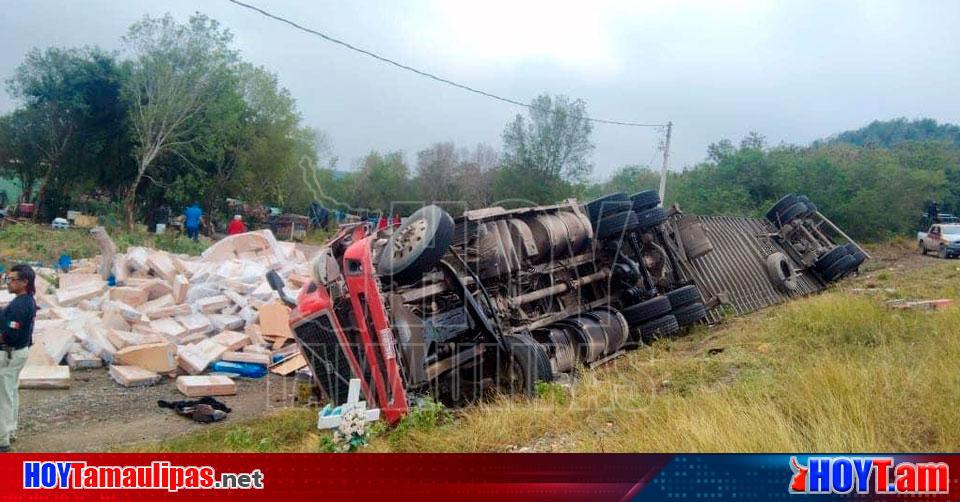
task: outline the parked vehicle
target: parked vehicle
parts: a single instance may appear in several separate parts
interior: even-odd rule
[[[290,323],[318,385],[335,405],[346,401],[350,378],[359,378],[365,401],[380,408],[389,423],[400,419],[414,394],[429,394],[448,403],[471,402],[491,389],[534,394],[537,381],[551,381],[556,375],[602,364],[655,338],[672,335],[689,325],[720,320],[727,305],[739,314],[817,290],[852,271],[861,263],[855,242],[838,247],[820,227],[826,222],[804,196],[787,196],[771,210],[771,221],[748,218],[701,217],[662,207],[655,191],[633,194],[611,194],[585,204],[570,200],[554,205],[509,210],[497,207],[468,211],[455,220],[438,206],[421,207],[398,227],[379,230],[366,223],[345,224],[311,263],[312,281],[302,288],[296,300],[285,297],[279,275],[268,274],[269,282],[292,308]]]
[[[918,248],[920,253],[925,255],[929,252],[934,252],[942,259],[952,258],[960,256],[960,224],[934,224],[928,230],[928,232],[918,232]]]

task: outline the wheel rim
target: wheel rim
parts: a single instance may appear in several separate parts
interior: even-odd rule
[[[427,221],[424,219],[418,219],[399,231],[400,233],[394,241],[392,254],[394,258],[400,260],[409,255],[420,242],[423,241],[427,231]]]

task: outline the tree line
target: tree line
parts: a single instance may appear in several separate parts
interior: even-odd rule
[[[195,200],[216,212],[228,197],[275,206],[303,215],[314,200],[329,208],[363,214],[407,214],[424,202],[442,202],[454,213],[491,205],[515,206],[550,203],[574,196],[584,200],[614,191],[634,192],[658,187],[659,171],[643,165],[623,166],[605,181],[593,180],[591,126],[584,101],[542,94],[504,127],[500,148],[483,144],[468,148],[439,141],[409,157],[402,152],[370,152],[349,170],[339,168],[326,135],[305,126],[293,98],[273,73],[242,60],[232,45],[232,35],[215,21],[198,13],[182,24],[169,16],[147,17],[131,26],[123,41],[123,52],[113,53],[96,48],[32,50],[7,83],[7,91],[19,100],[21,106],[0,118],[0,175],[18,179],[44,219],[65,214],[66,210],[87,207],[92,213],[117,212],[129,226],[165,206],[178,209]],[[783,194],[802,191],[857,239],[878,240],[913,231],[928,202],[936,201],[949,210],[960,211],[960,127],[931,120],[896,119],[872,124],[805,145],[770,145],[756,132],[736,143],[724,139],[708,147],[705,161],[668,175],[666,202],[695,213],[759,216]]]

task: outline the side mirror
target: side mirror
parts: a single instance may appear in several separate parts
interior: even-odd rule
[[[277,292],[282,302],[293,309],[297,306],[296,301],[290,298],[286,293],[284,289],[284,284],[282,278],[275,271],[271,270],[266,275],[267,282],[273,290]]]

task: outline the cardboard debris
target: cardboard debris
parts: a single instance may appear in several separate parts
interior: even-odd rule
[[[250,353],[262,354],[271,355],[273,351],[260,345],[254,344],[250,344],[243,347],[242,350],[243,352]]]
[[[178,270],[174,263],[165,252],[155,251],[150,253],[146,261],[146,263],[155,274],[167,281],[173,281],[173,280],[177,274]]]
[[[115,358],[117,364],[134,366],[159,373],[165,373],[173,371],[177,368],[177,362],[176,358],[177,350],[173,344],[165,342],[156,343],[132,346],[126,347],[117,351]]]
[[[184,302],[190,285],[188,281],[184,275],[177,275],[173,281],[172,288],[173,289],[172,296],[172,302],[179,304]]]
[[[148,292],[139,288],[124,286],[118,286],[110,289],[109,297],[111,301],[121,302],[133,307],[136,307],[148,301]]]
[[[153,279],[139,286],[142,289],[148,294],[148,300],[153,300],[161,297],[165,295],[172,294],[173,290],[169,283],[161,279]]]
[[[189,314],[189,315],[177,317],[176,321],[180,323],[185,329],[187,335],[199,333],[206,333],[212,330],[212,326],[211,321],[205,316],[201,314]]]
[[[223,354],[228,350],[226,347],[209,339],[205,339],[198,343],[190,345],[183,345],[178,348],[178,362],[180,367],[192,375],[196,375],[205,371],[210,364],[221,359]]]
[[[65,307],[70,307],[79,304],[81,301],[90,299],[102,295],[107,289],[107,283],[97,278],[97,282],[91,282],[82,284],[66,289],[58,289],[54,296],[58,304]]]
[[[151,321],[148,325],[149,328],[161,334],[171,341],[178,343],[181,337],[187,334],[187,329],[174,319],[164,318]]]
[[[243,329],[245,323],[242,317],[234,315],[218,314],[208,315],[209,321],[212,325],[214,329],[218,331]]]
[[[41,344],[49,357],[54,364],[58,364],[64,359],[75,340],[75,335],[64,329],[56,329],[46,331],[42,333],[35,333],[35,343]]]
[[[145,369],[134,366],[111,365],[109,369],[109,373],[112,379],[122,386],[125,387],[150,386],[156,384],[162,378],[159,374]]]
[[[244,333],[233,331],[224,331],[219,334],[211,338],[211,340],[222,345],[231,351],[241,350],[243,346],[250,344],[250,337]]]
[[[71,273],[61,274],[59,277],[59,289],[69,289],[88,284],[105,284],[104,279],[99,274],[93,273],[79,273],[73,272]],[[38,286],[37,288],[38,292],[42,291]]]
[[[66,358],[68,366],[71,370],[90,369],[102,367],[103,363],[102,359],[84,350],[82,351],[69,353]]]
[[[123,349],[127,347],[140,345],[160,343],[165,342],[164,338],[160,335],[155,333],[141,333],[124,331],[109,329],[106,333],[107,338],[113,346],[119,349]]]
[[[176,384],[179,391],[188,397],[218,396],[235,395],[237,391],[236,383],[231,378],[220,375],[197,376],[189,375],[177,377]]]
[[[201,312],[209,314],[215,313],[230,305],[230,299],[224,295],[219,295],[203,298],[197,301],[197,307]]]
[[[275,336],[285,338],[292,338],[293,334],[289,325],[289,316],[290,308],[278,302],[272,302],[262,305],[259,309],[259,322],[261,329],[263,335]]]
[[[67,366],[25,366],[19,374],[18,385],[20,389],[67,389],[70,385],[70,368]]]
[[[268,366],[271,364],[271,357],[269,354],[246,352],[242,352],[228,351],[223,354],[222,360],[226,361],[258,364]]]
[[[302,354],[298,353],[275,364],[270,367],[270,372],[276,374],[286,376],[291,374],[307,365],[306,361]]]

